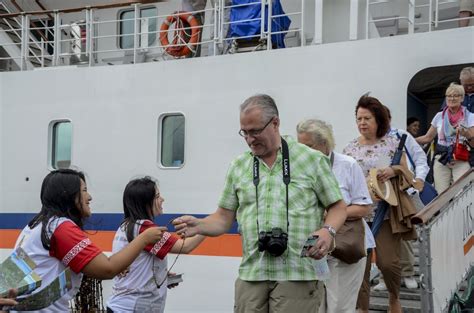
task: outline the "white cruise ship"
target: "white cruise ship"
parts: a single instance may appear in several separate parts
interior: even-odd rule
[[[368,92],[391,109],[393,126],[405,129],[406,117],[419,117],[424,133],[443,100],[445,90],[451,81],[457,81],[462,68],[474,65],[474,26],[459,27],[464,21],[474,25],[474,18],[459,20],[459,0],[269,0],[235,1],[214,0],[175,23],[165,22],[173,13],[191,10],[184,1],[60,0],[0,0],[0,261],[9,255],[20,231],[40,208],[39,196],[41,181],[50,170],[63,167],[79,168],[88,174],[88,185],[93,198],[93,217],[89,227],[92,240],[109,252],[113,236],[122,218],[122,191],[132,177],[148,174],[158,178],[165,200],[165,213],[157,219],[159,224],[166,225],[172,218],[185,214],[204,216],[215,211],[228,165],[233,158],[249,148],[239,136],[238,106],[246,98],[257,93],[266,93],[275,98],[280,111],[282,133],[294,136],[296,124],[304,118],[317,117],[333,124],[338,151],[358,135],[353,113],[359,96]],[[474,272],[474,230],[473,185],[474,175],[471,171],[418,214],[420,237],[417,271],[420,287],[416,292],[401,290],[405,312],[447,312],[454,294]],[[168,292],[166,312],[177,313],[193,312],[222,313],[233,311],[233,291],[241,254],[241,240],[235,225],[230,232],[217,238],[208,238],[193,254],[180,256],[172,271],[184,274],[184,283]],[[371,304],[372,311],[386,311],[386,293],[373,293]],[[246,6],[259,10],[245,21],[230,13]],[[104,281],[104,296],[110,295],[110,283]],[[240,29],[239,22],[259,26]]]

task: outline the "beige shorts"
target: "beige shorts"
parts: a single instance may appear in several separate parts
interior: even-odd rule
[[[319,281],[244,281],[238,278],[235,284],[235,294],[234,313],[258,313],[262,312],[283,313],[298,313],[317,312],[322,300],[324,287],[323,282]]]
[[[474,0],[460,0],[460,12],[464,12],[467,11],[473,13],[474,11]]]

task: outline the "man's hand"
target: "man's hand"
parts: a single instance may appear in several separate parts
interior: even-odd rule
[[[310,248],[308,252],[308,257],[311,257],[315,259],[320,259],[327,255],[329,251],[333,250],[333,244],[334,240],[332,236],[326,228],[321,228],[321,229],[312,233],[313,236],[318,236],[318,239],[313,247]]]
[[[172,223],[177,231],[178,236],[179,235],[183,235],[187,237],[192,237],[198,234],[200,234],[200,231],[198,227],[201,220],[193,216],[185,215],[174,219]]]

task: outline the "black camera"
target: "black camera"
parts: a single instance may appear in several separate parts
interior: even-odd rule
[[[271,255],[276,257],[283,254],[287,248],[288,234],[284,232],[281,228],[272,228],[272,230],[267,232],[263,231],[259,232],[258,243],[258,249],[260,252],[267,251]]]

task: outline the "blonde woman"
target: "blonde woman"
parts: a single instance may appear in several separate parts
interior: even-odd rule
[[[447,189],[450,185],[458,179],[467,171],[472,167],[468,161],[459,160],[455,160],[453,156],[453,151],[456,140],[456,135],[459,131],[459,142],[463,142],[466,138],[471,140],[474,136],[474,114],[468,111],[465,107],[461,105],[465,95],[463,86],[452,82],[446,91],[446,106],[442,111],[437,113],[433,119],[430,127],[426,134],[415,139],[419,144],[425,144],[431,142],[438,134],[438,139],[435,152],[434,173],[434,183],[436,190],[440,193]]]

